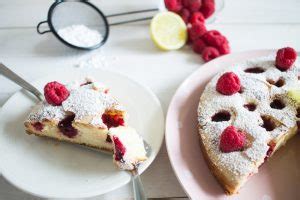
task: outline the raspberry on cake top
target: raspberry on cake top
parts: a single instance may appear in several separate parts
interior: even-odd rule
[[[279,148],[291,137],[296,134],[298,128],[297,123],[299,120],[299,104],[289,94],[295,94],[290,88],[300,88],[300,83],[298,79],[300,66],[296,61],[297,55],[292,48],[283,48],[278,51],[276,56],[272,55],[247,61],[243,63],[234,65],[227,71],[217,74],[207,85],[200,99],[198,110],[198,118],[201,147],[210,168],[227,193],[232,194],[237,192],[250,176],[258,171],[258,167],[262,164]]]

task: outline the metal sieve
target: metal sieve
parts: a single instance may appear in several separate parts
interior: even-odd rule
[[[82,0],[74,1],[60,0],[56,0],[50,7],[48,13],[47,20],[40,22],[37,26],[37,32],[40,34],[51,32],[62,42],[68,46],[74,48],[85,50],[90,50],[98,48],[103,45],[104,45],[108,38],[110,26],[115,25],[123,24],[133,22],[142,21],[151,19],[153,17],[147,17],[128,20],[111,23],[108,22],[108,18],[133,14],[140,13],[157,11],[157,8],[127,12],[108,15],[104,15],[103,12],[90,2]],[[41,25],[48,24],[49,28],[50,29],[41,31]]]

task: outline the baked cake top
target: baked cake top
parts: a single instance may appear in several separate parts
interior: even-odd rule
[[[63,120],[67,115],[71,114],[75,114],[75,122],[82,122],[89,123],[92,125],[102,127],[106,127],[101,118],[104,113],[109,110],[111,111],[124,112],[124,108],[108,93],[108,88],[104,85],[98,82],[95,82],[89,78],[82,84],[79,82],[73,82],[65,86],[69,92],[68,97],[59,105],[53,105],[49,103],[45,100],[37,104],[29,115],[26,121],[33,122],[47,120],[53,121],[57,122]]]
[[[296,88],[300,88],[300,82],[298,79],[300,67],[299,62],[294,63],[293,67],[285,71],[278,70],[275,65],[275,55],[269,56],[251,60],[233,66],[225,71],[218,73],[207,85],[200,99],[198,110],[198,118],[200,133],[205,148],[211,156],[212,162],[217,163],[237,175],[247,175],[256,170],[266,156],[270,148],[271,142],[277,142],[283,134],[287,133],[292,128],[297,127],[296,123],[300,114],[296,103],[287,94],[289,90]],[[221,133],[229,126],[233,126],[247,133],[247,147],[241,151],[235,151],[227,153],[222,152],[219,147]],[[219,79],[225,72],[233,72],[239,77],[241,88],[239,92],[231,95],[223,95],[216,90],[216,86]]]

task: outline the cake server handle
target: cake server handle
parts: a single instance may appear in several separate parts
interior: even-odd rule
[[[36,88],[22,78],[18,75],[12,71],[7,67],[4,64],[0,63],[0,74],[1,74],[7,78],[14,82],[23,88],[31,93],[35,96],[41,101],[44,99],[43,96],[43,94]]]
[[[134,200],[147,200],[147,198],[145,194],[143,185],[141,180],[140,177],[138,170],[138,165],[136,165],[133,170],[131,170],[132,179],[133,187],[134,196]],[[152,149],[150,145],[144,140],[143,141],[146,152],[146,155],[149,159],[152,154]]]
[[[134,200],[147,200],[141,180],[137,169],[134,169],[132,172],[132,178],[133,188],[134,196]]]

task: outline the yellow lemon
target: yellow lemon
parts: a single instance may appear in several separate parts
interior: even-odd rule
[[[154,16],[154,17],[151,22],[150,29],[151,37],[154,42],[160,49],[165,50],[175,50],[180,48],[184,46],[187,40],[187,28],[185,23],[180,16],[172,12],[161,12]]]
[[[287,92],[289,93],[287,93],[290,98],[298,104],[300,104],[300,89],[292,89]]]

